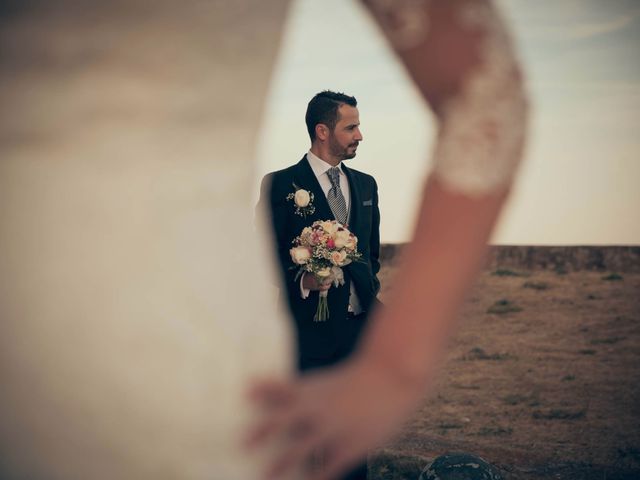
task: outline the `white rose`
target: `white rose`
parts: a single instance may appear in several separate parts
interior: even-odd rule
[[[327,233],[331,234],[336,231],[335,230],[336,228],[332,221],[326,220],[327,221],[322,221],[320,224],[323,230]]]
[[[333,265],[338,266],[342,266],[344,263],[346,259],[347,255],[347,253],[342,250],[338,250],[340,251],[332,251],[330,259]]]
[[[290,253],[292,260],[295,264],[302,265],[308,262],[311,258],[312,254],[309,248],[300,246],[301,247],[295,247],[290,249]]]
[[[303,208],[309,205],[310,201],[310,196],[308,191],[301,189],[300,189],[295,192],[294,199],[294,201],[297,207]]]
[[[332,272],[331,273],[331,268],[327,267],[316,272],[316,274],[318,277],[325,278],[330,276]]]
[[[336,231],[334,238],[334,241],[336,248],[342,248],[346,246],[348,242],[350,237],[350,233],[346,230]]]

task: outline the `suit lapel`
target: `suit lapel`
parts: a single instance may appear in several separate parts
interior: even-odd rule
[[[358,183],[355,178],[355,174],[342,163],[342,168],[346,175],[349,183],[350,193],[349,229],[355,234],[357,235],[358,228],[359,212],[361,204],[361,193],[358,186]]]
[[[311,216],[321,220],[330,220],[335,218],[327,201],[324,193],[305,155],[297,165],[294,174],[294,180],[297,186],[313,193],[314,197],[315,213]]]
[[[350,191],[349,222],[348,229],[359,239],[360,243],[365,241],[361,237],[361,231],[359,223],[359,220],[362,215],[361,209],[362,196],[360,191],[359,184],[355,173],[348,168],[343,163],[342,168],[348,180]],[[349,272],[353,272],[353,268],[354,264],[353,263],[343,267]],[[365,298],[360,291],[359,296],[361,300]]]

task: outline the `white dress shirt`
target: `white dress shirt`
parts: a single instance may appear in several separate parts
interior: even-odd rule
[[[333,166],[309,151],[306,157],[326,197],[332,186],[327,172]],[[342,162],[337,165],[340,171],[340,187],[346,203],[348,213],[348,218],[350,218],[350,192],[349,183],[345,173],[342,169]],[[349,311],[357,315],[363,311],[356,293],[353,283],[351,283],[349,305]],[[305,300],[308,296],[311,290],[303,288],[303,284],[304,274],[300,281],[301,296]]]

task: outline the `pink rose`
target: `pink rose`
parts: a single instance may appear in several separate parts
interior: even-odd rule
[[[338,251],[331,252],[330,259],[333,265],[337,266],[341,266],[345,265],[345,262],[347,258],[347,253],[343,250],[336,250]]]

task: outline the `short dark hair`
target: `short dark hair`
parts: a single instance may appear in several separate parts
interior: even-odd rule
[[[305,117],[305,121],[310,138],[312,142],[316,140],[315,127],[319,124],[325,124],[332,132],[338,120],[339,110],[340,105],[345,104],[355,107],[357,106],[357,101],[355,97],[347,95],[343,93],[326,90],[315,95],[308,104]]]

